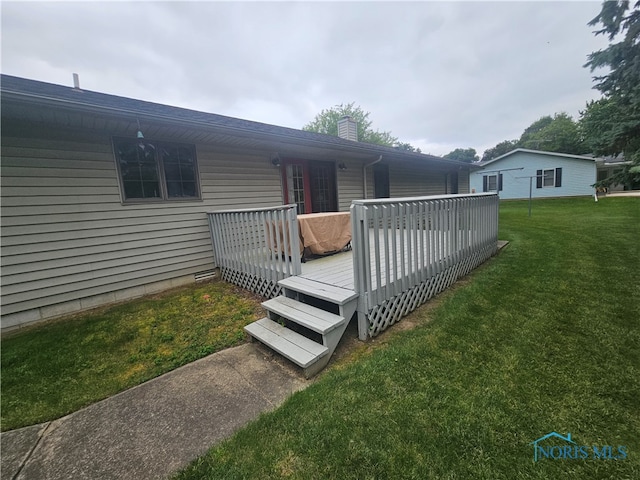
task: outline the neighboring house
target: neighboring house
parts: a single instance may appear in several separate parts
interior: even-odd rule
[[[469,192],[469,164],[335,137],[88,91],[3,75],[1,79],[2,151],[2,252],[2,329],[9,328],[147,294],[208,277],[216,266],[206,212],[219,209],[254,208],[295,203],[300,213],[348,210],[353,199],[381,197],[400,197]]]
[[[615,157],[605,157],[596,159],[597,171],[597,181],[601,181],[622,171],[623,168],[632,162],[625,161],[624,156],[621,154]],[[634,186],[619,184],[615,184],[607,188],[607,191],[612,192],[630,190]]]
[[[592,186],[596,180],[596,163],[593,157],[523,149],[519,148],[494,159],[478,164],[481,169],[470,174],[470,184],[472,191],[481,192],[497,191],[501,199],[522,199],[529,198],[530,185],[532,198],[578,196],[593,195],[595,190]]]

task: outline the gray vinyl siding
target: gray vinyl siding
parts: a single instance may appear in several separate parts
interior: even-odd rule
[[[470,188],[469,184],[470,180],[470,172],[467,170],[460,170],[458,177],[458,193],[461,194],[470,193]]]
[[[425,166],[419,166],[414,164],[398,163],[389,162],[389,169],[390,197],[402,197],[436,195],[443,194],[447,192],[447,175],[445,172]],[[375,198],[374,179],[373,167],[369,167],[366,171],[367,179],[366,185],[367,189],[367,199]],[[361,195],[363,190],[362,183],[362,166],[357,170],[358,178],[353,180],[360,184],[359,188],[355,189],[353,192]],[[348,210],[351,200],[363,198],[364,197],[354,196],[351,199],[343,198]],[[461,172],[460,181],[464,178],[468,185],[468,176],[467,172]],[[340,210],[343,209],[342,197]]]
[[[366,183],[367,197],[365,198],[371,199],[375,198],[375,183],[374,168],[375,167],[371,166],[366,169]],[[361,176],[362,179],[362,173]]]
[[[391,197],[400,197],[421,196],[445,194],[447,178],[446,173],[424,167],[419,167],[394,164],[389,166],[390,188],[390,193]]]
[[[347,163],[347,169],[342,171],[338,169],[337,174],[338,204],[338,211],[349,211],[352,200],[364,198],[363,193],[362,164],[354,162],[355,163]]]
[[[110,136],[105,134],[62,129],[13,128],[3,124],[2,141],[2,305],[3,325],[7,316],[30,312],[25,318],[36,320],[56,313],[55,306],[110,293],[115,301],[120,291],[190,275],[215,268],[205,211],[225,208],[248,208],[277,205],[282,202],[280,174],[268,161],[268,155],[244,155],[217,152],[212,146],[196,145],[201,181],[202,201],[187,201],[123,205]],[[66,313],[74,307],[68,305],[58,313]]]

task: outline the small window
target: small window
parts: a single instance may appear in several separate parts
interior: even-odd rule
[[[554,168],[556,169],[536,170],[536,188],[551,187],[562,187],[562,168]]]
[[[544,170],[543,173],[543,187],[554,187],[555,185],[555,169],[550,169],[548,170]]]
[[[194,145],[189,145],[149,141],[140,139],[118,138],[114,140],[114,150],[120,176],[123,195],[125,201],[134,201],[191,200],[200,198],[197,164]]]
[[[483,192],[502,191],[503,187],[503,174],[494,174],[492,175],[487,175],[483,176]]]

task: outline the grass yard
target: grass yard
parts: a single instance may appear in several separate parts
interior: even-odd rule
[[[188,287],[67,318],[19,331],[2,339],[1,350],[2,373],[1,378],[2,431],[8,430],[57,418],[219,350],[244,342],[243,327],[258,318],[259,302],[242,290],[223,282],[217,282]]]
[[[445,294],[436,309],[421,308],[412,314],[419,325],[413,330],[394,333],[356,360],[331,367],[315,384],[291,397],[282,407],[263,416],[177,474],[177,479],[253,479],[286,478],[304,479],[463,478],[495,479],[602,478],[628,479],[640,477],[640,198],[605,198],[596,204],[593,199],[535,200],[531,219],[527,217],[527,202],[502,202],[500,209],[500,238],[511,242],[507,249],[472,274],[471,280]],[[589,458],[534,459],[531,442],[552,431],[571,435],[579,449],[584,446]],[[592,446],[600,448],[612,445],[611,456],[625,452],[626,458],[592,458]],[[569,445],[557,439],[548,439],[542,446]]]

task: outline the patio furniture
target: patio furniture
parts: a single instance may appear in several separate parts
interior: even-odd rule
[[[322,213],[302,214],[297,216],[299,227],[299,233],[304,254],[325,255],[335,253],[342,250],[350,244],[352,236],[351,231],[350,212],[326,212]]]

